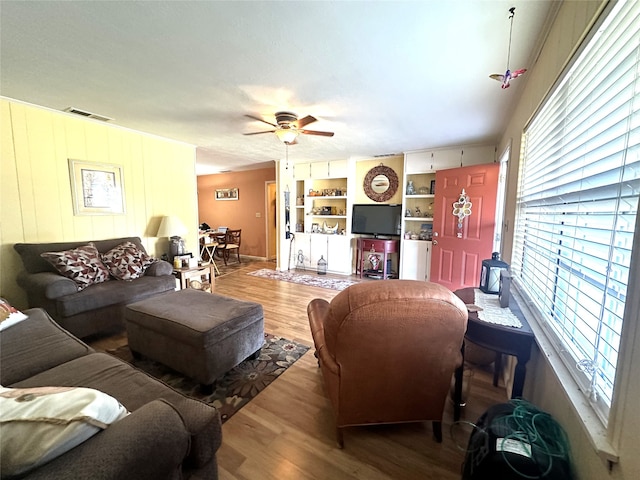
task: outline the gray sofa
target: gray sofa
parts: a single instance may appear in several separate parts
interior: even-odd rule
[[[3,386],[13,388],[30,388],[43,386],[86,387],[99,390],[115,398],[128,410],[130,414],[53,460],[27,473],[25,478],[32,479],[153,480],[189,478],[194,479],[218,479],[216,454],[222,439],[220,418],[217,409],[202,402],[185,397],[168,386],[109,354],[97,352],[58,325],[41,309],[31,309],[24,312],[28,318],[0,332],[0,381]]]
[[[93,334],[106,333],[124,328],[124,308],[127,304],[166,292],[175,290],[176,285],[172,265],[167,262],[159,260],[147,268],[143,276],[131,281],[114,280],[91,285],[80,292],[74,281],[61,275],[48,261],[40,256],[44,252],[69,250],[89,243],[89,241],[76,242],[46,243],[16,243],[13,248],[20,254],[25,269],[17,275],[17,284],[26,291],[30,308],[39,307],[43,308],[63,327],[82,339]],[[144,251],[139,236],[93,241],[99,253],[104,253],[126,241],[130,241]]]

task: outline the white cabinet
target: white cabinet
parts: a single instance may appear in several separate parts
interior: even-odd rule
[[[317,269],[318,260],[322,257],[327,261],[327,271],[329,271],[328,250],[327,236],[323,234],[310,234],[310,268]]]
[[[301,261],[305,270],[316,272],[318,261],[322,256],[327,263],[327,271],[331,273],[344,274],[349,275],[352,271],[352,265],[351,242],[349,237],[345,235],[337,235],[317,234],[297,233],[295,237],[295,251],[294,255],[295,265],[299,269]]]
[[[349,164],[347,160],[335,160],[331,161],[311,162],[296,163],[294,166],[294,176],[295,180],[313,179],[342,178],[348,177],[348,166]]]
[[[311,171],[310,169],[311,165],[308,161],[304,163],[297,163],[293,165],[293,175],[295,180],[303,180],[311,178]]]
[[[429,151],[409,152],[405,154],[405,174],[411,174],[444,169],[453,168],[460,165],[461,150],[443,150],[441,151]]]
[[[328,162],[328,172],[329,178],[344,178],[348,177],[348,160],[336,160]]]
[[[495,161],[496,154],[494,146],[466,146],[458,148],[453,148],[413,151],[405,153],[405,174],[418,173],[428,171],[434,171],[473,165],[490,163]]]
[[[324,258],[327,260],[327,268],[330,272],[350,275],[352,272],[352,261],[351,240],[349,236],[345,235],[327,235],[327,257]]]
[[[333,178],[348,177],[348,160],[332,160],[334,161],[322,162],[313,162],[310,166],[310,175],[312,179]]]
[[[302,268],[306,269],[310,268],[310,254],[311,250],[310,239],[311,235],[303,233],[295,233],[294,241],[292,249],[291,260],[290,264],[292,268]]]
[[[310,177],[313,179],[317,179],[330,178],[329,171],[329,162],[315,162],[310,164]]]
[[[410,240],[402,240],[401,254],[400,275],[400,279],[408,279],[424,281],[429,281],[430,275],[431,254],[432,241]]]

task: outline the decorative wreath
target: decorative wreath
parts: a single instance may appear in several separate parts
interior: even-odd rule
[[[398,177],[394,170],[381,164],[369,170],[364,179],[363,186],[366,195],[375,202],[386,202],[396,194],[398,187]],[[388,184],[387,189],[379,193],[373,190],[372,186],[375,178],[379,176],[380,175],[385,177]]]

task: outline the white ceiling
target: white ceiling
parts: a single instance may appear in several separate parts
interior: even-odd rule
[[[60,110],[73,107],[114,118],[113,123],[197,145],[197,173],[202,174],[259,167],[285,156],[285,147],[274,134],[245,136],[241,133],[271,129],[268,125],[246,118],[244,114],[258,115],[274,123],[273,113],[284,110],[319,119],[305,128],[336,132],[333,138],[304,135],[289,150],[289,161],[349,158],[363,158],[419,149],[496,142],[527,76],[517,78],[506,91],[488,74],[503,73],[507,66],[510,7],[515,6],[510,68],[531,68],[559,2],[542,0],[342,1],[277,2],[273,1],[0,1],[0,95]]]

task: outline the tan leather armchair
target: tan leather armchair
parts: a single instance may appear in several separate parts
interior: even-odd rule
[[[436,440],[442,442],[441,422],[454,371],[462,362],[461,348],[467,324],[468,314],[464,303],[449,290],[439,284],[410,280],[387,280],[357,283],[339,293],[330,303],[322,299],[311,300],[307,310],[319,364],[322,371],[326,389],[334,410],[338,445],[343,446],[342,428],[348,426],[409,422],[432,421]]]

